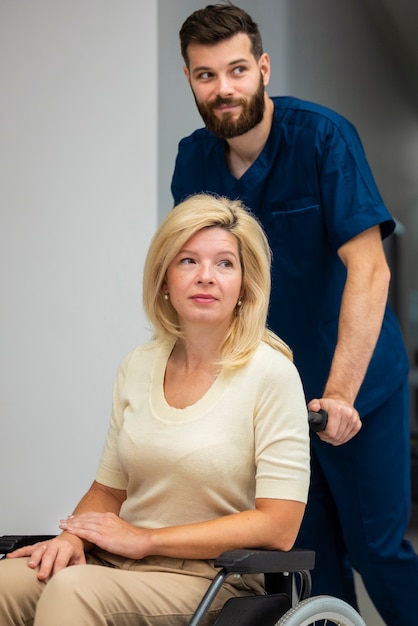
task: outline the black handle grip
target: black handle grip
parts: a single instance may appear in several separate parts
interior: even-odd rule
[[[309,411],[308,416],[308,420],[310,428],[313,432],[322,432],[326,428],[328,420],[328,415],[327,410],[321,409],[317,412]]]

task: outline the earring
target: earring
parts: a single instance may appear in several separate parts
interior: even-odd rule
[[[242,303],[242,299],[240,298],[237,303],[237,306],[240,307],[241,307]]]
[[[168,293],[164,293],[164,300],[168,301],[169,299],[169,295]]]

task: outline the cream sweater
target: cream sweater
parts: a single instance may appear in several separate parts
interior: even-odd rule
[[[309,481],[309,443],[306,405],[301,382],[296,368],[284,355],[263,343],[244,367],[233,372],[222,372],[207,393],[195,404],[184,409],[176,409],[167,404],[163,391],[165,367],[172,348],[152,342],[134,349],[123,361],[115,379],[112,416],[101,461],[96,476],[98,482],[114,488],[126,490],[127,498],[121,508],[121,517],[136,526],[153,528],[185,524],[207,520],[255,507],[255,497],[306,501]]]

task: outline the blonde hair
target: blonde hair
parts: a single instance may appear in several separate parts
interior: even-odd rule
[[[241,306],[236,308],[236,313],[221,348],[222,355],[221,362],[222,367],[233,368],[243,366],[262,340],[292,360],[292,353],[289,347],[274,333],[266,327],[271,284],[271,252],[265,233],[257,220],[244,206],[240,201],[207,194],[197,194],[191,196],[174,208],[164,219],[152,239],[145,262],[143,281],[143,304],[146,315],[154,327],[155,339],[162,341],[172,341],[182,336],[177,314],[169,301],[165,300],[162,288],[165,281],[168,266],[184,245],[192,236],[204,228],[219,227],[226,230],[236,237],[242,269],[243,296]]]

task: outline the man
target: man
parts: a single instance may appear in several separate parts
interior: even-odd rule
[[[185,63],[184,71],[205,126],[180,142],[172,183],[172,193],[176,204],[192,193],[204,191],[241,199],[260,219],[268,235],[274,258],[269,325],[290,344],[304,383],[309,409],[328,411],[328,423],[324,432],[312,436],[312,480],[309,504],[297,545],[315,549],[317,554],[312,593],[337,595],[356,607],[352,568],[358,570],[378,611],[389,626],[415,626],[418,583],[418,558],[405,538],[410,508],[408,362],[399,327],[386,303],[390,276],[381,240],[393,232],[395,224],[378,191],[356,131],[348,121],[329,109],[291,97],[270,98],[265,91],[270,77],[270,59],[263,49],[259,29],[248,14],[230,3],[211,5],[187,17],[180,31],[181,50]]]

